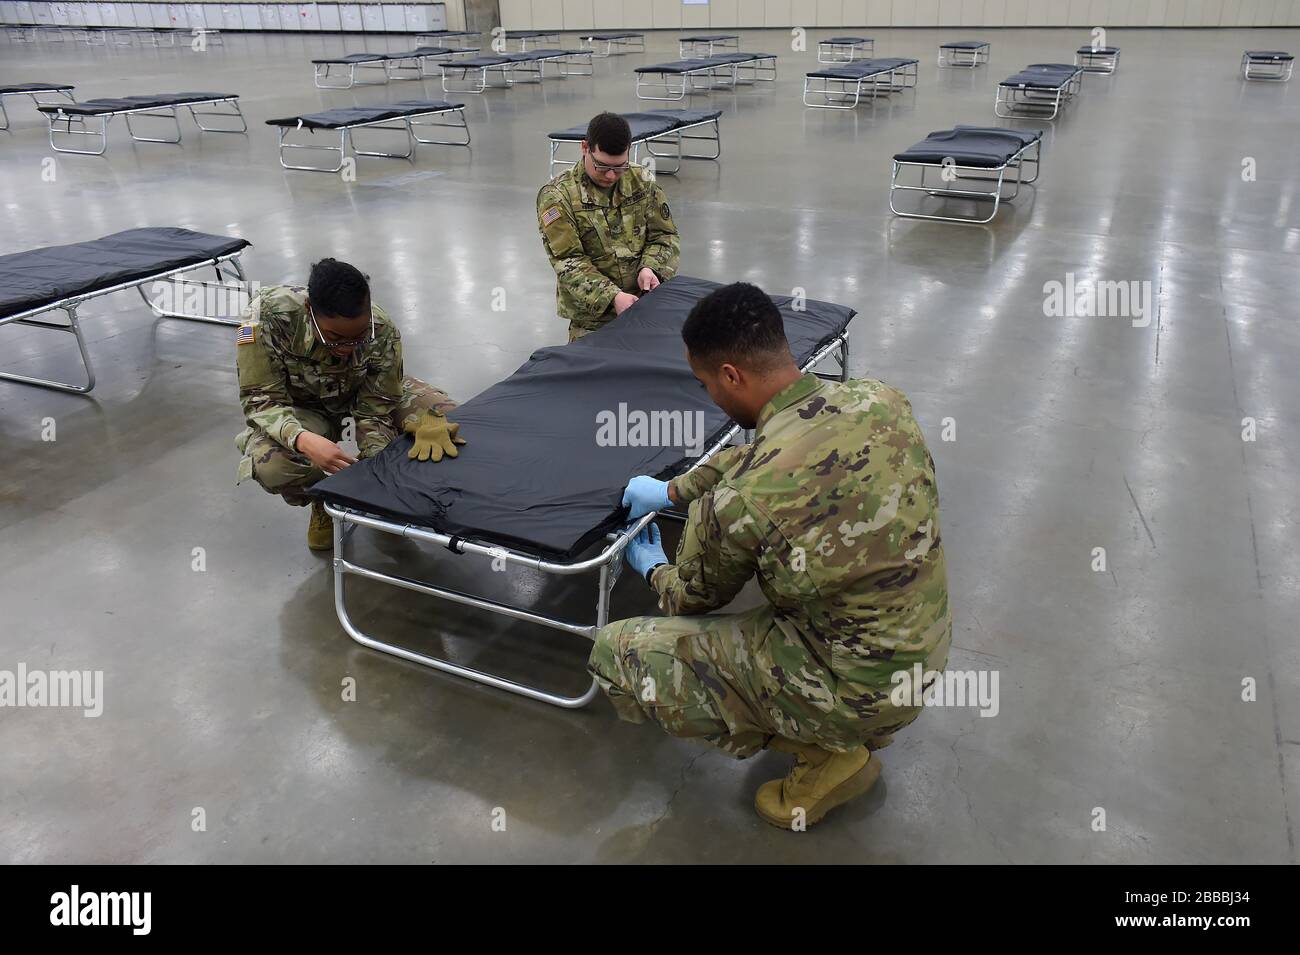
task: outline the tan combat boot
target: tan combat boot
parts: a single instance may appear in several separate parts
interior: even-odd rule
[[[832,809],[867,792],[875,783],[881,772],[880,760],[863,746],[849,753],[833,752],[808,744],[775,736],[770,746],[775,749],[796,754],[796,765],[785,778],[768,782],[759,787],[755,799],[756,812],[766,821],[781,828],[792,829],[815,824]]]
[[[323,503],[314,501],[311,505],[311,514],[307,537],[308,548],[314,551],[326,551],[333,549],[333,520],[325,511]]]

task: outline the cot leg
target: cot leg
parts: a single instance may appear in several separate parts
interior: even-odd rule
[[[222,112],[218,110],[208,111],[197,111],[193,105],[187,106],[192,118],[199,130],[206,132],[229,133],[239,134],[246,133],[248,129],[246,119],[237,100],[222,101],[232,107],[233,112]],[[199,117],[203,116],[214,117],[227,117],[233,119],[238,119],[241,125],[240,129],[204,126]]]
[[[107,138],[107,128],[113,114],[106,114],[88,118],[47,114],[49,121],[49,141],[52,148],[57,152],[86,155],[103,155],[106,150]],[[60,119],[65,120],[66,124],[60,135],[73,136],[99,137],[99,148],[85,150],[60,146],[55,141],[56,125]],[[90,118],[99,118],[100,126],[98,131],[86,129]],[[75,121],[83,128],[74,131],[71,127]]]
[[[81,359],[86,375],[86,382],[80,385],[53,379],[48,379],[5,372],[0,372],[0,380],[7,380],[70,393],[83,394],[89,393],[93,389],[95,382],[95,374],[83,334],[80,328],[76,310],[77,306],[73,304],[59,307],[68,315],[68,325],[36,319],[17,319],[11,323],[50,329],[73,334],[77,342]]]
[[[0,118],[3,122],[3,125],[0,125],[0,131],[4,131],[9,129],[10,124],[4,102],[4,96],[0,95]]]
[[[243,308],[242,302],[238,309],[227,309],[234,314],[229,316],[194,314],[165,309],[146,295],[143,284],[136,287],[147,306],[157,315],[162,317],[230,326],[237,326],[242,323],[238,314]],[[248,298],[252,298],[252,292],[238,257],[227,261],[238,283],[227,283],[221,269],[222,262],[214,262],[213,266],[217,277],[216,283],[198,282],[206,288],[213,285],[222,290],[222,294],[239,294]]]
[[[451,674],[534,700],[569,709],[579,709],[588,705],[600,691],[594,679],[583,693],[577,696],[564,696],[384,642],[368,635],[353,622],[347,609],[345,579],[348,574],[364,577],[417,592],[543,624],[554,624],[549,619],[504,605],[432,586],[406,578],[381,573],[348,562],[343,555],[344,536],[343,521],[333,508],[327,508],[334,520],[334,548],[333,571],[335,611],[341,626],[354,641],[365,647],[432,669]],[[596,629],[608,622],[608,590],[613,587],[609,582],[608,565],[602,565],[596,627],[586,628],[588,637],[594,639]]]
[[[155,116],[159,118],[169,117],[174,125],[176,135],[174,139],[164,138],[143,137],[136,134],[131,123],[131,113],[122,114],[132,140],[138,142],[145,142],[171,144],[177,144],[181,142],[181,131],[176,107],[165,107],[157,111],[143,111],[134,115],[141,116]]]
[[[417,123],[413,118],[409,118],[408,122],[414,142],[421,144],[431,144],[461,146],[470,146],[471,137],[464,114],[463,109],[458,109],[451,112],[460,122],[437,122]],[[446,127],[463,131],[463,139],[421,139],[416,131],[421,126],[426,127]]]

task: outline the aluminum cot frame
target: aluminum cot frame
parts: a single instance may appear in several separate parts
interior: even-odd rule
[[[1121,51],[1116,47],[1094,47],[1087,46],[1076,49],[1074,64],[1087,73],[1109,74],[1114,73],[1117,68]]]
[[[434,31],[423,33],[417,33],[414,38],[416,43],[427,41],[435,43],[453,42],[459,47],[468,47],[472,44],[477,44],[481,36],[481,32],[471,31]]]
[[[688,159],[707,160],[718,160],[721,151],[719,117],[682,125],[662,132],[632,138],[629,162],[635,165],[638,161],[640,147],[644,145],[648,154],[656,158],[675,160],[675,164],[670,168],[655,167],[656,174],[675,175],[680,169],[683,161]],[[549,138],[549,161],[548,174],[554,176],[555,166],[574,166],[579,161],[556,158],[559,151],[565,144],[578,143],[582,140],[555,138],[552,134]],[[696,140],[712,142],[716,145],[711,156],[684,152],[685,140]],[[676,147],[674,152],[654,152],[655,143],[670,143]],[[687,130],[705,129],[705,134],[688,135]],[[712,136],[706,131],[712,126]]]
[[[496,88],[508,88],[521,83],[539,83],[545,80],[545,64],[554,64],[560,77],[594,75],[591,50],[571,51],[559,51],[546,56],[515,54],[487,57],[492,63],[458,65],[454,62],[440,62],[442,88],[445,93],[481,94],[489,90],[488,71],[501,71],[504,85]],[[448,87],[448,69],[459,71],[462,83],[475,70],[480,74],[477,84]],[[516,72],[526,74],[524,79],[516,78]]]
[[[659,515],[650,513],[623,530],[606,536],[606,543],[599,553],[585,560],[549,561],[508,547],[469,540],[413,525],[398,523],[328,503],[324,507],[334,522],[334,555],[333,562],[334,606],[341,625],[352,639],[363,646],[424,666],[552,705],[573,709],[584,707],[599,693],[594,679],[582,695],[566,696],[382,641],[365,633],[352,620],[346,604],[346,577],[351,575],[387,584],[595,640],[598,630],[609,622],[611,591],[620,573],[623,551],[636,534]],[[432,583],[388,573],[356,564],[346,558],[343,545],[358,526],[421,542],[443,546],[455,554],[502,561],[561,576],[599,572],[594,624],[585,624],[553,617],[497,601],[437,586]],[[812,356],[802,367],[806,372],[834,353],[838,373],[821,377],[844,381],[847,377],[848,338],[846,329]],[[697,467],[726,446],[741,429],[736,424],[706,451],[692,467]]]
[[[803,103],[806,107],[832,109],[853,109],[858,106],[864,94],[872,100],[915,87],[917,83],[919,64],[915,59],[905,58],[898,62],[881,66],[878,70],[855,77],[834,77],[816,76],[811,73],[805,75]],[[821,97],[821,102],[810,101],[810,97]],[[822,80],[820,87],[814,85],[813,80]]]
[[[1059,114],[1061,106],[1071,101],[1081,88],[1082,68],[1075,66],[1072,73],[1067,73],[1062,70],[1041,72],[1043,79],[1036,85],[1003,81],[998,84],[995,100],[995,115],[1001,118],[1023,117],[1051,121]],[[1057,81],[1054,86],[1048,83],[1048,79],[1054,77]]]
[[[542,47],[544,41],[559,46],[562,41],[561,33],[556,31],[531,31],[503,31],[502,36],[508,41],[512,37],[519,39],[520,43],[519,52],[528,52],[528,41],[533,39],[535,47]]]
[[[227,278],[237,279],[240,290],[252,294],[239,260],[243,249],[207,260],[161,271],[146,277],[83,293],[0,318],[0,327],[13,323],[70,333],[75,337],[86,374],[85,385],[0,371],[0,379],[77,394],[88,394],[95,385],[95,374],[77,314],[80,305],[89,300],[133,287],[137,288],[146,305],[158,316],[232,326],[241,325],[241,319],[188,314],[160,309],[145,293],[143,285],[211,266],[217,277],[216,283],[198,283],[233,289]],[[67,324],[38,319],[33,316],[56,310],[63,310],[69,319]],[[223,275],[222,266],[229,266],[231,276]]]
[[[1240,62],[1240,71],[1243,78],[1249,80],[1262,80],[1280,82],[1290,81],[1294,66],[1294,56],[1277,51],[1245,51]]]
[[[470,133],[465,119],[463,106],[449,106],[443,108],[332,127],[305,127],[312,131],[338,131],[340,135],[338,146],[295,143],[286,141],[288,135],[304,127],[279,126],[279,163],[285,169],[334,173],[343,169],[349,145],[354,156],[401,159],[411,159],[418,144],[433,145],[470,146]],[[356,147],[353,134],[356,129],[374,129],[406,132],[407,150],[403,153],[361,150]],[[339,162],[331,168],[293,164],[285,161],[285,151],[293,149],[337,153]],[[416,130],[430,127],[442,127],[464,130],[464,141],[420,138]],[[460,122],[415,122],[422,118],[454,113]]]
[[[109,122],[117,116],[122,115],[132,141],[171,144],[181,143],[182,138],[178,110],[187,108],[199,131],[206,132],[241,134],[248,132],[247,122],[240,108],[237,94],[206,99],[107,111],[89,114],[65,113],[63,105],[49,105],[41,109],[49,121],[49,139],[51,147],[58,152],[85,155],[103,155],[107,147],[107,133]],[[132,115],[159,118],[170,118],[175,128],[175,138],[163,138],[138,136],[131,124]],[[55,141],[56,131],[62,136],[99,137],[99,149],[80,149],[61,147]],[[240,121],[240,129],[230,129],[206,126],[201,121],[201,116],[235,118]],[[195,107],[221,105],[227,104],[233,107],[233,112],[195,110]],[[100,119],[99,130],[86,128],[90,119]],[[56,130],[56,123],[65,120],[65,129]],[[74,121],[84,128],[72,129]]]
[[[817,56],[817,61],[822,64],[852,62],[857,59],[860,50],[863,58],[869,58],[874,56],[874,39],[861,37],[834,37],[818,41]],[[871,49],[866,49],[869,43]]]
[[[52,84],[31,89],[0,90],[0,119],[3,123],[0,127],[0,131],[9,130],[10,122],[5,105],[5,98],[9,96],[29,96],[36,106],[49,105],[59,105],[51,103],[42,103],[37,97],[42,94],[57,94],[65,96],[70,102],[75,103],[75,99],[71,91],[75,89],[74,85],[62,84]]]
[[[1020,185],[1036,183],[1040,172],[1041,137],[1019,148],[1002,166],[974,166],[893,159],[889,197],[889,205],[892,212],[899,217],[972,224],[985,224],[995,217],[1001,202],[1012,200],[1018,196]],[[987,217],[949,216],[900,211],[895,205],[895,192],[918,191],[933,196],[953,197],[992,202],[992,208]],[[991,190],[965,190],[943,186],[925,185],[926,170],[940,170],[941,181],[955,185],[958,181],[993,183]],[[900,174],[905,167],[919,168],[921,172],[918,185],[899,183]],[[973,170],[971,175],[956,174],[952,180],[941,180],[945,166],[953,170]],[[1016,175],[1011,193],[1003,196],[1002,191],[1009,170],[1014,170]],[[1023,166],[1032,166],[1032,175],[1025,179]]]
[[[606,33],[604,34],[587,34],[579,37],[579,43],[580,47],[591,50],[594,58],[602,58],[629,53],[645,53],[645,35],[641,33]],[[599,52],[596,43],[605,43],[604,52]]]
[[[636,68],[636,95],[638,99],[658,101],[679,101],[690,95],[709,92],[715,89],[733,89],[737,86],[761,82],[775,82],[777,77],[776,55],[756,53],[720,54],[715,62],[704,62],[698,67],[686,70],[665,70],[669,63]],[[648,76],[659,76],[658,82],[647,81]],[[650,95],[647,91],[662,91],[665,95]],[[675,85],[670,78],[675,76],[681,78]],[[697,85],[697,80],[708,80],[703,85]]]
[[[679,58],[683,59],[691,57],[697,53],[703,48],[705,56],[712,56],[719,51],[725,52],[729,51],[736,52],[740,50],[740,35],[722,34],[717,35],[704,35],[683,37],[679,38]]]
[[[991,45],[983,41],[960,41],[954,43],[940,44],[937,61],[938,67],[953,68],[975,68],[990,61]]]

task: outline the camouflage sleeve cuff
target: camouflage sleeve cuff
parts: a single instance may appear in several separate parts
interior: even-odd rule
[[[296,442],[300,434],[306,430],[296,419],[290,418],[282,423],[278,434],[273,436],[291,452],[296,452]]]
[[[647,581],[652,589],[658,594],[662,594],[662,589],[659,585],[659,581],[663,578],[664,574],[671,570],[673,565],[665,563],[656,566],[651,570]]]

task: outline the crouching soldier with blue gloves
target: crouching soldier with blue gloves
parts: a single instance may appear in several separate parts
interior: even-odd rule
[[[294,506],[312,505],[307,544],[313,550],[330,550],[333,545],[333,523],[319,502],[311,502],[304,492],[318,481],[356,461],[338,445],[347,419],[352,418],[360,458],[378,455],[402,430],[415,435],[410,458],[435,461],[457,456],[457,445],[466,444],[445,414],[457,406],[445,393],[404,373],[400,333],[382,309],[372,305],[366,276],[349,264],[326,258],[313,265],[307,287],[279,286],[265,288],[247,305],[237,335],[236,353],[240,400],[248,427],[235,439],[242,454],[238,479],[250,478]]]
[[[751,445],[729,448],[667,484],[645,476],[632,479],[623,498],[633,520],[672,504],[689,505],[689,517],[674,561],[668,560],[653,522],[627,546],[626,560],[657,594],[664,617],[639,617],[611,623],[599,631],[588,665],[623,720],[652,720],[673,736],[702,739],[741,759],[770,747],[797,756],[790,774],[759,787],[754,808],[770,824],[792,829],[816,823],[832,808],[868,791],[882,772],[877,751],[917,717],[920,707],[891,702],[894,671],[943,668],[952,638],[934,464],[905,395],[876,380],[830,382],[800,372],[790,353],[779,311],[761,289],[739,282],[717,290],[696,305],[681,331],[691,368],[720,408],[755,436]],[[767,601],[756,611],[715,615],[754,575]]]

